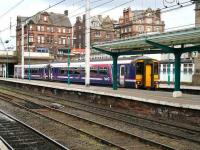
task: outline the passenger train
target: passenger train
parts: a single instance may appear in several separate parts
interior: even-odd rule
[[[146,57],[139,57],[132,60],[118,60],[117,70],[118,86],[123,87],[146,88],[159,88],[159,63],[157,60]],[[68,74],[69,72],[70,82],[73,83],[85,83],[85,62],[73,62],[72,64],[71,62],[68,70],[68,63],[56,63],[44,64],[24,65],[24,78],[28,78],[29,72],[31,79],[47,80],[52,81],[60,81],[67,82],[68,78]],[[113,81],[112,76],[112,61],[100,61],[96,62],[90,62],[90,84],[107,85],[112,85]],[[14,74],[14,78],[21,78],[21,65],[15,65]]]

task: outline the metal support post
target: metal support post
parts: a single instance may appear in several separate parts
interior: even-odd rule
[[[168,62],[167,66],[168,78],[168,85],[170,85],[170,63],[169,60],[170,62],[169,56],[170,58],[170,54],[168,54]]]
[[[29,64],[28,71],[28,79],[31,80],[30,66],[30,53],[29,40],[29,28],[28,30],[29,25],[27,28],[27,36],[28,40],[27,38],[28,43],[27,44],[29,55],[28,66]]]
[[[113,60],[113,65],[112,69],[113,83],[113,90],[117,90],[117,83],[118,85],[117,76],[117,65],[118,55],[114,55],[112,56]]]
[[[9,76],[8,71],[8,48],[6,48],[6,53],[7,57],[6,64],[6,78],[10,77]]]
[[[21,26],[22,30],[21,39],[21,78],[24,79],[24,23],[22,23]]]
[[[85,33],[85,85],[88,86],[90,85],[90,0],[86,0],[86,15],[85,24],[86,28]]]
[[[175,57],[175,88],[173,93],[173,97],[181,97],[182,96],[182,92],[180,90],[180,68],[181,64],[180,66],[181,62],[181,54],[183,53],[179,52],[175,52],[177,53],[174,53]]]
[[[70,85],[70,37],[68,37],[68,85]]]

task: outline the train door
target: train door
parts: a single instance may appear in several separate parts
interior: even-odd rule
[[[151,87],[152,80],[151,76],[152,78],[151,74],[152,70],[152,65],[148,64],[147,64],[145,68],[146,72],[145,77],[145,86],[147,87]]]
[[[124,86],[125,74],[125,65],[120,65],[120,86]]]
[[[52,79],[51,66],[49,64],[47,67],[47,74],[48,80],[51,80]]]

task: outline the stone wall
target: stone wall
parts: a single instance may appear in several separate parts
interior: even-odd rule
[[[192,84],[195,85],[200,85],[200,54],[199,56],[195,58],[194,62],[195,66],[195,69],[193,70],[195,70],[194,74],[192,78]]]

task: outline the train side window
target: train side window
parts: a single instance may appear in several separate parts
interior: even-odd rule
[[[108,75],[108,68],[106,67],[102,68],[104,67],[100,67],[99,70],[99,74],[102,75]]]
[[[154,74],[158,74],[158,68],[159,70],[158,63],[157,62],[154,62]]]
[[[137,62],[136,65],[136,74],[143,74],[144,65],[143,62]]]
[[[61,69],[60,72],[62,75],[66,72],[65,71],[64,69]]]
[[[89,68],[92,69],[90,71],[91,75],[94,75],[98,73],[98,69],[94,67]]]
[[[78,68],[74,68],[73,74],[76,75],[80,75],[80,70]]]

